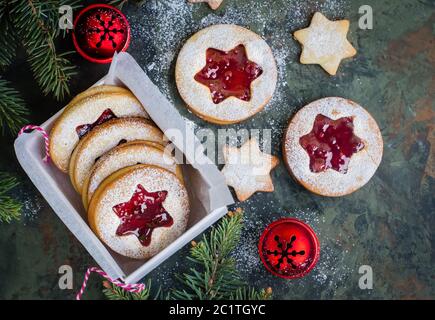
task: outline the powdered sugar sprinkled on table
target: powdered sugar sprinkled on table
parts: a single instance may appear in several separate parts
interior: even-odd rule
[[[276,155],[280,152],[282,134],[288,122],[279,115],[287,113],[289,117],[299,108],[313,99],[310,91],[295,92],[291,84],[300,80],[298,71],[299,63],[300,46],[292,36],[292,32],[308,26],[314,13],[320,11],[330,19],[344,19],[349,2],[345,0],[329,0],[306,3],[298,0],[288,0],[282,7],[282,14],[271,17],[271,7],[269,1],[244,1],[244,6],[228,4],[229,0],[225,1],[217,12],[207,11],[200,5],[192,5],[182,0],[149,0],[133,15],[127,15],[132,27],[132,37],[142,39],[151,50],[144,50],[133,41],[130,50],[155,83],[186,118],[190,120],[190,124],[196,131],[202,127],[215,128],[215,126],[206,124],[188,111],[181,100],[175,87],[174,68],[177,55],[185,41],[194,33],[207,26],[219,23],[233,23],[246,27],[262,36],[273,50],[278,69],[278,83],[273,97],[265,109],[250,120],[233,126],[236,130],[243,128],[261,128],[272,129],[273,145],[272,153]],[[332,232],[321,233],[322,225],[327,224],[320,208],[312,209],[299,209],[298,194],[302,190],[290,178],[286,183],[277,181],[277,175],[288,175],[281,164],[273,175],[276,189],[284,187],[289,193],[287,199],[276,199],[274,194],[259,194],[241,205],[245,210],[245,225],[242,240],[234,253],[239,271],[245,275],[253,273],[268,276],[258,257],[257,242],[264,227],[274,220],[284,216],[292,216],[302,219],[311,226],[322,240],[322,249],[320,261],[310,275],[296,282],[285,282],[287,288],[309,285],[327,287],[332,292],[354,271],[342,263],[347,257],[346,249],[340,250],[341,243],[336,241]],[[174,285],[172,279],[174,273],[185,271],[185,267],[176,262],[177,257],[186,256],[189,251],[185,248],[152,274],[159,284],[165,287]],[[264,284],[265,280],[258,282],[254,279],[250,279],[250,284]],[[270,276],[271,287],[277,279]],[[239,146],[245,141],[232,141]],[[278,18],[281,23],[275,23]],[[281,296],[288,294],[283,292]]]

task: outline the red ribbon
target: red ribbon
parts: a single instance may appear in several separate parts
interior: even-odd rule
[[[114,279],[108,276],[103,270],[99,269],[96,267],[90,267],[92,268],[88,268],[87,272],[85,274],[84,280],[82,286],[80,290],[77,294],[76,296],[76,300],[81,300],[81,298],[84,292],[91,273],[94,272],[105,278],[110,282],[115,285],[129,292],[134,293],[138,293],[144,290],[146,286],[142,283],[134,284],[126,284],[117,279]]]
[[[42,127],[34,125],[26,125],[19,131],[18,136],[20,136],[24,133],[30,133],[30,131],[36,130],[40,132],[43,136],[45,145],[45,156],[43,159],[43,161],[47,163],[50,161],[49,148],[49,136],[48,134]]]

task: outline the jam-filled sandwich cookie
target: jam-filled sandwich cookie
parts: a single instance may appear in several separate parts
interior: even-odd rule
[[[80,140],[75,149],[71,157],[69,168],[69,172],[72,184],[78,193],[82,193],[84,183],[96,161],[107,152],[118,145],[127,142],[137,140],[146,140],[164,145],[165,141],[163,133],[148,120],[141,118],[119,118],[117,119],[112,119],[96,127]]]
[[[90,97],[94,95],[99,94],[109,93],[132,94],[129,90],[125,88],[112,85],[101,85],[97,86],[94,86],[76,95],[68,104],[65,109],[65,110],[73,106],[80,101]]]
[[[64,111],[56,121],[50,133],[50,155],[55,165],[62,171],[67,172],[71,155],[78,142],[90,131],[95,127],[108,120],[113,118],[132,117],[140,117],[149,118],[141,104],[129,90],[112,86],[102,86],[90,89],[79,95],[66,107]]]
[[[91,201],[88,212],[89,223],[92,229],[103,242],[117,253],[134,259],[146,259],[152,257],[170,244],[182,234],[186,227],[190,211],[187,191],[181,181],[172,173],[162,168],[150,165],[137,165],[122,169],[111,175],[100,184]]]
[[[224,146],[223,153],[225,161],[225,165],[222,170],[222,174],[224,175],[227,185],[231,186],[235,191],[239,201],[244,201],[253,195],[256,191],[273,192],[274,188],[270,172],[274,168],[278,165],[279,161],[277,157],[268,154],[261,151],[256,139],[252,139],[244,143],[241,148]]]
[[[343,98],[329,97],[312,102],[303,108],[292,118],[284,136],[283,149],[283,155],[288,168],[293,177],[311,192],[326,196],[342,196],[353,192],[367,183],[374,174],[381,161],[383,150],[383,142],[381,133],[376,122],[366,110],[354,102]]]
[[[277,80],[277,67],[271,50],[267,43],[257,34],[245,28],[235,25],[214,25],[201,30],[188,39],[178,55],[176,66],[176,83],[181,96],[191,110],[200,117],[210,122],[221,124],[228,124],[240,122],[252,116],[264,108],[273,95]]]
[[[177,164],[176,160],[172,155],[165,151],[164,147],[160,144],[149,141],[136,140],[119,145],[106,153],[96,161],[84,183],[82,194],[83,203],[86,209],[95,191],[104,179],[119,170],[126,167],[138,164],[149,164],[161,167],[173,173],[183,182],[181,167]]]

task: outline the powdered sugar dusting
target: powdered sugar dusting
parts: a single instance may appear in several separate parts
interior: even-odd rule
[[[22,203],[22,208],[21,212],[23,217],[24,217],[24,223],[25,225],[27,221],[32,221],[37,217],[43,206],[42,206],[41,202],[40,197],[35,195],[31,193],[26,190],[24,190],[22,194],[22,198],[25,199]]]
[[[262,191],[269,192],[273,191],[273,184],[270,176],[270,172],[279,162],[278,158],[272,156],[261,151],[256,140],[252,139],[245,143],[240,149],[232,147],[225,147],[224,149],[225,165],[222,171],[228,185],[233,187],[235,189],[237,196],[240,201],[243,201],[248,198],[257,191]]]
[[[96,160],[101,156],[118,145],[120,141],[147,140],[163,144],[163,133],[156,127],[144,119],[138,118],[122,118],[111,120],[97,127],[84,137],[77,147],[75,161],[72,165],[74,181],[80,192],[86,179],[87,178]]]
[[[196,129],[201,129],[202,122],[188,113],[174,85],[174,67],[178,52],[190,36],[205,27],[216,24],[235,24],[246,27],[261,36],[271,48],[277,65],[278,73],[277,87],[272,98],[264,110],[249,120],[233,126],[236,130],[240,128],[271,128],[275,152],[281,146],[281,137],[287,123],[287,118],[281,116],[287,113],[289,118],[295,109],[313,98],[304,91],[295,92],[292,83],[300,81],[299,64],[300,45],[292,36],[294,31],[308,27],[314,13],[318,11],[323,13],[327,18],[333,20],[346,18],[345,14],[348,10],[348,0],[321,0],[308,2],[296,0],[283,1],[278,11],[276,6],[271,6],[269,1],[247,0],[235,2],[226,0],[217,12],[204,10],[205,5],[197,4],[193,5],[183,0],[149,0],[138,10],[134,6],[135,14],[128,16],[132,29],[133,38],[140,39],[148,48],[144,50],[133,41],[130,50],[148,74],[164,93],[186,117],[194,121],[189,124]],[[324,286],[333,291],[348,274],[351,270],[341,263],[347,254],[334,239],[328,239],[320,232],[325,226],[325,222],[316,209],[293,210],[299,206],[296,193],[294,189],[286,196],[287,202],[280,198],[280,192],[260,194],[240,204],[245,208],[245,228],[240,242],[235,252],[237,263],[237,269],[247,277],[252,274],[251,285],[264,286],[269,280],[272,287],[278,281],[276,277],[267,277],[267,271],[263,268],[258,256],[257,245],[260,234],[266,225],[282,215],[296,216],[309,224],[320,237],[322,249],[321,256],[317,266],[307,277],[298,281],[288,281],[284,287],[288,289],[278,296],[304,297],[294,288]],[[187,270],[186,265],[175,261],[188,255],[188,249],[184,248],[169,261],[163,264],[152,274],[154,279],[165,288],[174,287],[173,275]],[[280,183],[287,188],[297,188],[293,183],[280,180],[273,183]],[[288,175],[280,165],[275,171],[279,174]]]
[[[67,171],[70,157],[75,147],[79,140],[76,130],[78,126],[95,122],[109,106],[111,110],[117,117],[137,116],[147,118],[148,116],[141,104],[131,93],[107,92],[103,93],[97,93],[79,100],[77,103],[69,105],[58,119],[50,133],[50,155],[56,165],[64,171]]]
[[[173,102],[171,94],[174,81],[174,76],[171,70],[171,66],[175,61],[178,52],[188,35],[192,34],[194,29],[193,17],[192,13],[193,5],[181,0],[152,0],[145,3],[140,9],[146,11],[142,14],[127,15],[130,22],[132,34],[132,38],[145,39],[148,46],[153,48],[150,50],[135,50],[135,59],[139,61],[144,61],[144,68],[158,85],[160,90]],[[147,22],[142,18],[147,16]],[[134,51],[134,42],[131,43]]]
[[[142,142],[141,141],[121,145],[111,150],[98,160],[94,166],[90,175],[88,188],[83,190],[83,192],[87,192],[87,197],[89,201],[93,194],[102,181],[113,173],[123,168],[138,164],[147,164],[156,165],[168,170],[175,174],[180,170],[177,165],[174,158],[169,155],[165,155],[163,151],[153,146],[146,142]]]
[[[326,56],[332,56],[340,53],[345,50],[345,42],[342,36],[343,32],[342,31],[341,26],[336,23],[330,22],[325,18],[321,18],[321,23],[313,25],[313,23],[311,24],[306,41],[304,44],[304,48],[311,56],[312,54],[314,58],[319,59]]]
[[[274,291],[276,287],[275,283],[280,280],[269,273],[263,265],[260,259],[258,249],[258,242],[262,233],[267,225],[280,218],[293,217],[301,220],[310,226],[321,240],[320,244],[321,248],[320,259],[314,268],[305,278],[293,281],[283,280],[280,283],[280,290],[284,290],[278,295],[288,295],[287,290],[292,290],[291,296],[302,296],[302,292],[308,290],[314,290],[319,287],[327,288],[328,293],[333,295],[335,291],[342,286],[344,281],[348,279],[355,270],[342,262],[348,259],[350,253],[348,248],[349,244],[343,244],[339,239],[329,237],[327,232],[323,232],[326,221],[325,216],[319,216],[319,211],[308,208],[286,211],[279,208],[279,204],[272,200],[266,201],[261,205],[249,200],[242,204],[245,209],[244,220],[244,226],[240,243],[233,254],[237,265],[237,269],[249,280],[259,285],[266,286],[271,286]],[[270,215],[259,218],[253,219],[252,214],[258,210],[262,210]]]

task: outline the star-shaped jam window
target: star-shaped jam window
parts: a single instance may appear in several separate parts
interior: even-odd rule
[[[206,64],[194,77],[195,80],[209,88],[212,97],[212,101],[217,104],[223,101],[228,97],[233,96],[244,101],[249,101],[251,98],[251,83],[260,76],[263,72],[262,68],[254,62],[248,59],[244,45],[239,45],[227,52],[212,48],[208,48],[206,52]]]
[[[350,160],[353,154],[358,152],[363,149],[365,145],[361,139],[354,134],[354,126],[352,117],[344,117],[334,120],[319,113],[315,119],[311,132],[305,135],[300,138],[300,143],[310,157],[310,167],[311,171],[316,173],[325,171],[331,168],[343,174],[347,173]]]
[[[129,201],[114,206],[113,210],[121,220],[121,222],[116,231],[116,235],[120,236],[129,235],[135,235],[143,246],[148,246],[151,242],[151,236],[154,229],[160,227],[170,227],[173,223],[173,219],[163,206],[163,202],[165,201],[167,195],[167,191],[148,192],[142,185],[138,184],[136,189],[133,195]]]
[[[84,138],[83,137],[97,126],[102,124],[112,119],[117,118],[117,117],[109,107],[108,109],[104,110],[102,114],[99,117],[94,123],[87,124],[83,124],[76,127],[76,132],[79,138],[80,139]]]

